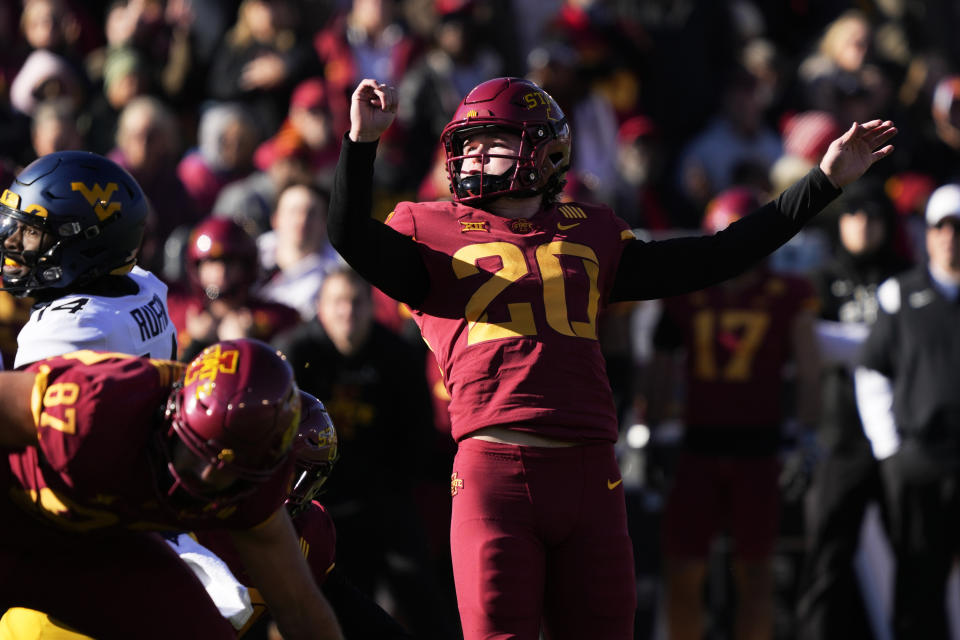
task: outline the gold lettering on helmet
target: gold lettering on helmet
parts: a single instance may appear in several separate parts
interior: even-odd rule
[[[0,202],[14,210],[20,210],[20,206],[22,201],[21,196],[6,188],[0,196]],[[44,218],[48,217],[48,213],[47,209],[40,205],[36,204],[32,204],[22,209],[23,213],[31,213]]]
[[[7,189],[5,189],[0,197],[0,203],[4,204],[12,209],[19,209],[21,199],[19,195]]]
[[[221,351],[220,345],[216,344],[206,349],[188,365],[185,375],[184,384],[188,386],[199,380],[200,382],[195,391],[197,397],[208,395],[212,389],[212,384],[220,373],[235,374],[237,370],[238,358],[238,350]]]
[[[218,453],[217,458],[218,460],[225,463],[232,463],[235,459],[235,452],[231,449],[227,448],[222,450]]]
[[[470,118],[475,118],[479,116],[478,112],[475,110],[471,110],[469,111],[468,111],[465,117],[469,119]]]
[[[75,191],[79,191],[93,208],[99,220],[103,221],[112,216],[115,212],[120,210],[122,205],[118,202],[110,202],[114,192],[119,188],[116,182],[109,182],[105,189],[95,182],[92,188],[81,182],[71,182],[71,189]]]
[[[551,111],[552,107],[550,97],[542,91],[536,91],[525,94],[522,99],[526,104],[527,111],[539,107],[545,107],[546,111],[545,115],[547,119],[552,121],[556,119],[552,117]]]
[[[47,209],[40,205],[36,204],[31,204],[23,209],[24,213],[29,213],[34,214],[39,217],[44,218],[48,217],[48,213]]]
[[[547,106],[549,109],[549,103],[542,92],[532,92],[524,95],[523,99],[527,106],[527,109],[533,109],[539,106]]]

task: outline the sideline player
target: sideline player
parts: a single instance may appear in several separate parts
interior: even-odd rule
[[[663,419],[654,409],[671,405],[678,387],[684,390],[683,414],[684,434],[663,515],[662,546],[665,563],[665,596],[668,632],[670,640],[700,639],[704,636],[706,615],[703,596],[712,544],[719,535],[728,533],[732,544],[731,568],[735,592],[731,636],[738,639],[771,638],[774,626],[774,587],[772,559],[781,513],[779,452],[785,436],[783,426],[791,417],[811,435],[819,410],[819,365],[813,326],[818,300],[809,281],[802,277],[774,273],[764,262],[716,286],[667,300],[652,340],[657,352],[653,367],[654,386],[664,397],[650,400],[648,417],[653,425]],[[721,192],[709,203],[701,226],[706,233],[716,233],[761,205],[758,195],[749,188],[737,185]],[[786,384],[781,371],[791,362],[796,372],[793,385]],[[787,392],[793,386],[795,401],[790,403]]]
[[[667,297],[712,285],[742,272],[788,240],[807,221],[878,160],[892,153],[893,123],[879,120],[854,125],[831,145],[820,165],[771,203],[715,235],[646,243],[635,238],[626,224],[605,206],[556,202],[570,164],[570,128],[560,106],[536,84],[520,78],[497,78],[478,85],[466,96],[441,136],[454,202],[399,203],[384,224],[371,217],[373,171],[378,139],[395,118],[397,90],[372,79],[361,80],[351,98],[351,128],[343,142],[327,219],[331,243],[358,272],[386,294],[409,305],[425,339],[436,356],[451,398],[449,409],[458,450],[453,467],[451,545],[458,603],[465,639],[510,637],[537,640],[541,629],[550,638],[631,638],[636,601],[631,542],[627,530],[624,495],[614,449],[619,429],[596,330],[599,315],[609,302]]]

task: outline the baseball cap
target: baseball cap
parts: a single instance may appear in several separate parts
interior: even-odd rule
[[[960,184],[950,183],[939,187],[932,193],[928,201],[926,209],[926,219],[928,226],[935,226],[948,217],[955,217],[960,219]]]

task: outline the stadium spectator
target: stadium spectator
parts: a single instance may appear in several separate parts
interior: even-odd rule
[[[169,294],[170,317],[178,332],[180,360],[187,361],[207,346],[219,340],[249,337],[266,341],[300,323],[300,316],[296,309],[284,304],[265,300],[256,295],[255,288],[260,273],[256,243],[241,227],[226,217],[208,217],[194,227],[189,238],[186,253],[188,283],[186,287],[174,289]]]
[[[960,400],[954,383],[960,369],[960,305],[960,185],[952,183],[939,187],[931,196],[927,206],[927,261],[882,283],[878,291],[879,313],[862,349],[855,375],[856,402],[874,456],[879,462],[889,535],[895,559],[892,630],[895,638],[948,638],[945,594],[947,577],[958,556],[960,498]]]
[[[256,290],[262,298],[297,308],[304,320],[310,320],[316,313],[315,301],[326,272],[343,261],[329,243],[326,236],[326,215],[329,196],[306,184],[293,184],[281,192],[271,219],[272,230],[260,235],[257,239],[260,261],[266,275]]]

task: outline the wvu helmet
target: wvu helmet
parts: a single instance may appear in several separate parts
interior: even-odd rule
[[[81,151],[61,151],[42,156],[26,167],[0,197],[0,252],[3,268],[3,289],[20,295],[39,289],[61,289],[88,282],[106,274],[126,274],[135,264],[149,210],[147,198],[133,177],[111,160],[93,153]],[[29,232],[36,241],[28,249],[24,242]]]
[[[252,286],[256,280],[259,259],[257,245],[253,237],[231,218],[214,216],[199,223],[191,232],[187,248],[187,272],[189,280],[196,290],[204,292],[210,299],[234,296],[240,289],[246,289]],[[204,260],[234,260],[244,268],[241,282],[231,283],[226,291],[211,291],[205,290],[199,279],[199,263]]]
[[[729,225],[762,206],[757,192],[749,187],[735,186],[727,189],[719,193],[708,203],[704,217],[701,224],[703,230],[708,233],[715,233],[724,229]]]
[[[216,497],[219,504],[238,500],[271,477],[284,462],[291,449],[300,422],[301,400],[291,367],[283,355],[263,342],[251,339],[218,342],[203,351],[187,366],[183,383],[172,390],[165,415],[169,422],[164,449],[173,483],[166,494],[171,497],[178,488],[196,498],[211,500],[207,487],[197,478],[178,472],[174,459],[173,445],[180,441],[197,457],[218,470],[229,470],[241,480],[229,494]]]
[[[322,402],[314,396],[301,390],[301,416],[298,432],[293,444],[296,471],[292,488],[287,502],[291,515],[295,515],[307,507],[320,491],[330,474],[335,463],[339,457],[338,438],[333,424]]]
[[[570,126],[556,101],[535,83],[521,78],[504,77],[486,81],[470,91],[457,108],[452,119],[440,136],[445,153],[448,175],[454,200],[463,203],[476,203],[500,196],[525,197],[542,194],[550,200],[561,191],[565,183],[564,175],[570,166],[571,142]],[[460,177],[463,158],[464,138],[485,128],[505,131],[520,135],[520,148],[512,168],[502,175],[482,174]]]

